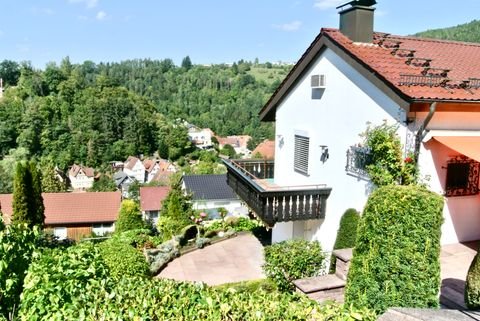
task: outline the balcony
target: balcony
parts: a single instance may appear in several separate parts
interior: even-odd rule
[[[282,222],[325,218],[326,202],[332,189],[323,185],[287,186],[278,186],[273,182],[274,170],[274,161],[254,160],[223,160],[228,169],[227,178],[228,184],[262,221],[271,227],[278,222]]]

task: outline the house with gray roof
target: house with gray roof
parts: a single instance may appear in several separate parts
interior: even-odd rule
[[[219,218],[218,209],[220,208],[224,208],[228,211],[228,215],[235,216],[246,216],[248,213],[248,209],[245,204],[235,193],[227,183],[227,178],[226,174],[219,174],[215,175],[184,175],[182,178],[182,190],[187,194],[192,195],[193,209],[202,210],[209,215],[210,218]]]

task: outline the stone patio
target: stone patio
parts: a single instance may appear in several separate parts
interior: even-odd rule
[[[478,242],[469,242],[467,243],[461,243],[442,246],[440,258],[441,268],[441,276],[442,280],[440,301],[444,307],[455,309],[465,309],[464,300],[464,292],[465,282],[469,267],[478,249]]]
[[[238,236],[209,246],[203,249],[198,250],[185,254],[169,263],[167,267],[160,273],[158,277],[172,279],[180,281],[202,281],[209,285],[216,285],[265,278],[262,268],[264,262],[263,247],[256,237],[250,234],[242,234]]]

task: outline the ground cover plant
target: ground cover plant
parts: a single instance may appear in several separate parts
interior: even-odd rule
[[[443,202],[442,197],[421,187],[415,186],[400,186],[392,185],[379,188],[372,193],[368,200],[358,227],[358,233],[347,281],[345,297],[347,304],[351,304],[355,307],[367,307],[380,313],[391,307],[413,307],[424,308],[439,307],[438,296],[440,285],[440,264],[439,260]]]

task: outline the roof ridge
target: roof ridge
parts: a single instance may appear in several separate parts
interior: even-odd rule
[[[411,35],[406,36],[396,35],[391,35],[391,34],[387,36],[387,39],[394,39],[396,38],[401,39],[405,39],[415,41],[431,42],[438,43],[452,44],[459,45],[471,46],[476,47],[480,47],[480,43],[451,40],[432,38],[423,37],[419,37]],[[377,33],[379,32],[374,32]]]

